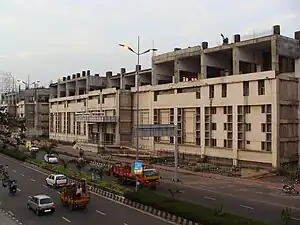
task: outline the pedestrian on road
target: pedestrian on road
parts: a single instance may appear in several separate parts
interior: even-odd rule
[[[102,181],[104,173],[104,170],[102,166],[99,171],[100,180]]]

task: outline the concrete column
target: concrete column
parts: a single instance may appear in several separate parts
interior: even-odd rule
[[[277,36],[273,36],[271,42],[271,58],[272,66],[272,70],[278,72],[279,70],[279,55],[277,53]]]
[[[86,95],[90,90],[90,85],[89,80],[90,74],[90,70],[87,70],[86,79]]]
[[[238,47],[236,46],[234,46],[232,50],[233,52],[233,75],[237,75],[241,73],[239,73],[240,71],[239,65],[240,59],[240,52]]]
[[[124,74],[126,73],[126,69],[125,68],[121,68],[120,75],[120,89],[125,89]]]
[[[118,119],[120,116],[120,90],[118,90],[116,94],[116,115]],[[120,121],[118,120],[116,124],[116,134],[115,143],[116,145],[120,145]]]
[[[58,82],[57,89],[57,96],[59,99],[60,95],[60,84]]]
[[[205,54],[203,53],[205,52],[202,52],[200,58],[201,56],[201,63],[200,74],[198,76],[198,80],[201,79],[206,79],[207,77],[207,59]]]
[[[157,70],[156,66],[152,61],[152,68],[151,81],[152,85],[157,85],[158,84],[157,75]]]
[[[178,83],[180,79],[180,66],[179,68],[180,63],[178,59],[175,59],[174,66],[174,72],[173,83]]]
[[[70,88],[69,86],[70,86],[69,82],[66,82],[66,96],[69,96],[69,92]]]

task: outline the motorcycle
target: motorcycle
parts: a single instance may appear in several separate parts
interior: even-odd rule
[[[284,193],[294,195],[298,195],[299,193],[300,192],[296,190],[294,184],[287,184],[283,185],[282,189]]]
[[[11,181],[10,181],[8,185],[9,187],[9,193],[13,195],[15,195],[17,191],[17,184],[15,180]]]

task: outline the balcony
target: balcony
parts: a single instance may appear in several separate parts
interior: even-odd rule
[[[78,122],[95,123],[117,123],[118,121],[118,120],[117,116],[105,116],[105,114],[101,112],[93,113],[76,113],[75,118],[76,121]]]

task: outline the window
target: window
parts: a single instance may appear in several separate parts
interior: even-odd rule
[[[271,120],[271,115],[267,115],[266,118],[266,122],[270,123],[272,119]]]
[[[251,123],[246,123],[246,131],[251,131]]]
[[[221,93],[222,98],[228,97],[227,96],[227,84],[222,84],[222,95]]]
[[[266,145],[266,149],[267,151],[271,151],[271,142],[267,142]]]
[[[262,123],[261,126],[261,132],[266,132],[266,124]]]
[[[250,143],[250,141],[245,142],[249,145]]]
[[[217,145],[217,140],[215,139],[211,139],[212,143],[212,147],[216,147]]]
[[[228,140],[224,139],[223,146],[225,148],[227,148],[227,141]]]
[[[267,104],[269,105],[266,105],[266,111],[267,113],[271,113],[271,104]]]
[[[201,97],[201,89],[200,86],[196,92],[196,99],[200,99]]]
[[[244,81],[243,84],[243,96],[249,96],[249,81]]]
[[[228,140],[227,144],[227,148],[232,148],[232,140]]]
[[[265,95],[265,80],[259,80],[258,83],[258,95]]]
[[[228,132],[227,134],[227,138],[230,139],[232,139],[232,132]]]
[[[265,143],[266,142],[261,142],[261,150],[266,150],[265,146],[266,148]]]
[[[244,105],[244,113],[246,114],[250,114],[251,112],[251,106],[246,105],[245,107]]]
[[[154,101],[158,101],[157,100],[158,93],[156,92],[154,92]]]
[[[271,132],[271,124],[267,124],[267,132]]]
[[[209,88],[209,98],[214,98],[214,85],[210,85]]]
[[[86,135],[86,123],[83,123],[83,135]]]
[[[243,113],[243,109],[242,106],[238,106],[238,114],[242,114]]]
[[[227,128],[228,131],[232,131],[232,123],[228,123]]]
[[[227,114],[227,107],[225,105],[223,108],[223,114]]]
[[[228,106],[228,114],[232,114],[232,106]]]
[[[227,123],[224,123],[224,130],[227,130]]]
[[[227,117],[227,121],[230,122],[232,122],[232,115],[228,115]]]
[[[206,147],[210,146],[210,142],[209,139],[205,139],[205,145]]]
[[[217,130],[217,124],[215,123],[210,124],[212,125],[212,130]]]
[[[243,149],[243,141],[238,141],[238,149]]]
[[[52,199],[50,198],[42,198],[44,199],[40,199],[40,204],[42,205],[46,204],[50,204],[53,203]]]
[[[211,110],[211,114],[216,114],[216,107],[212,107],[210,108]]]
[[[271,141],[271,135],[272,134],[268,133],[266,135],[266,141]]]

